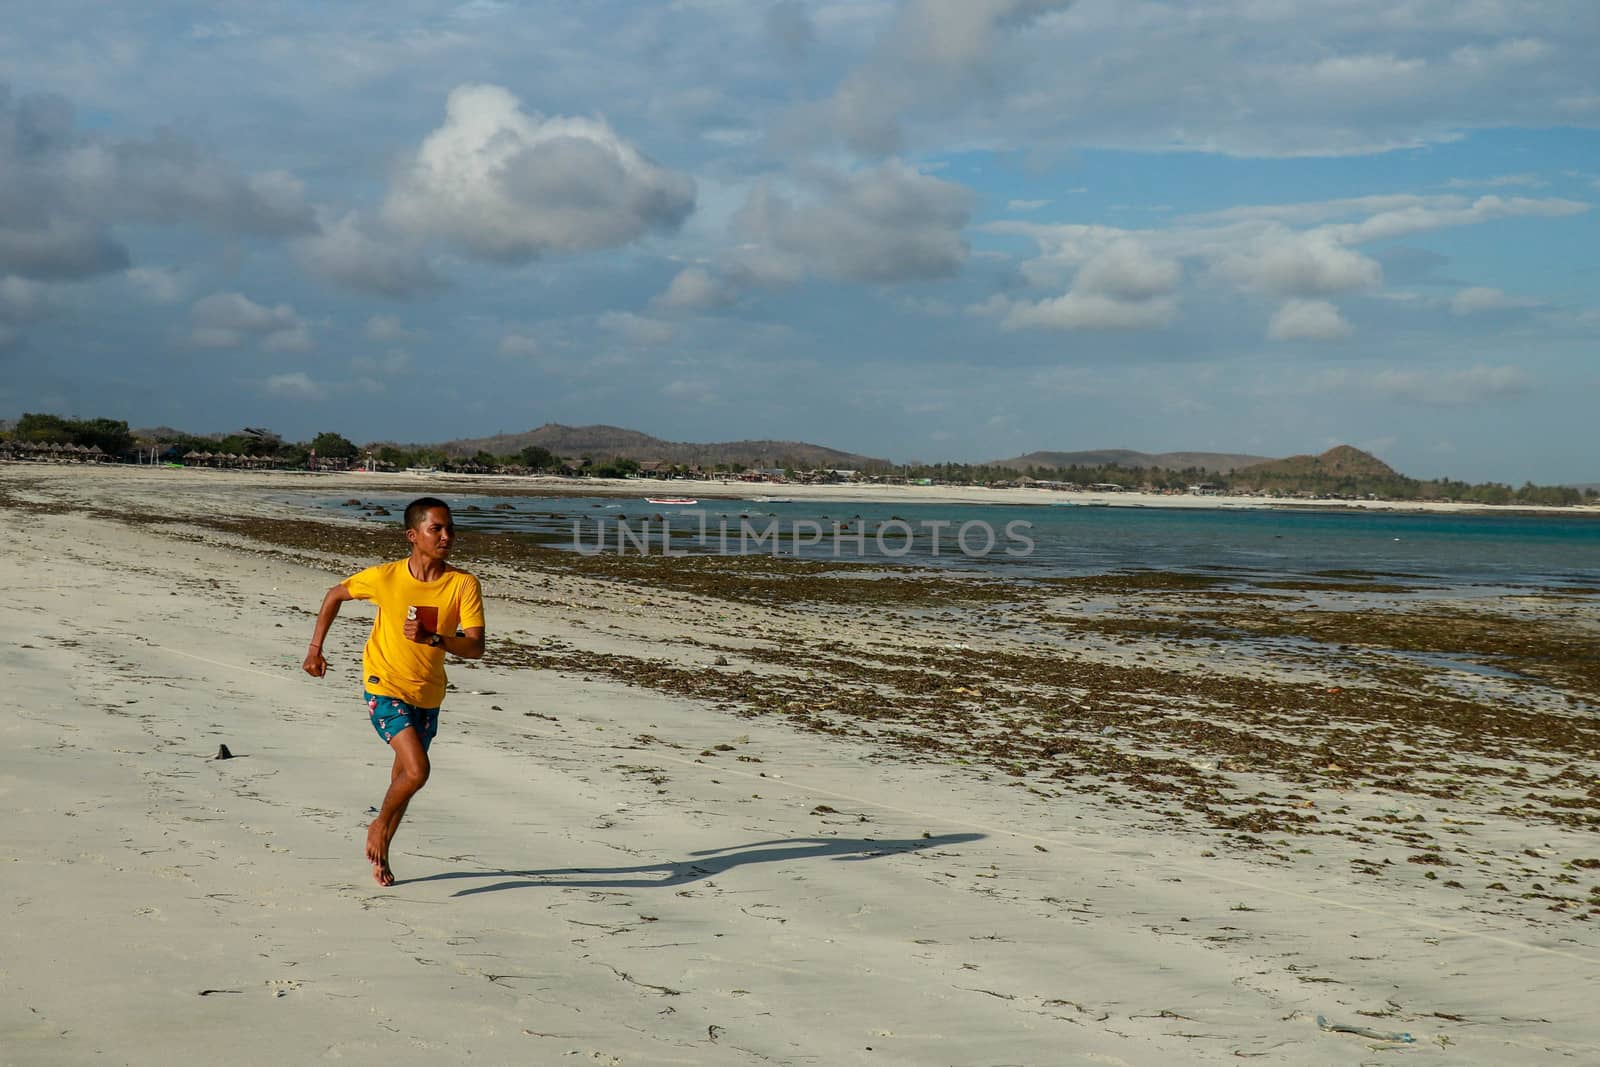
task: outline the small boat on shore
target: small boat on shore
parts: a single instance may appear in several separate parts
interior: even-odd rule
[[[680,497],[660,497],[650,498],[645,498],[647,503],[662,505],[693,505],[698,503],[697,499]]]

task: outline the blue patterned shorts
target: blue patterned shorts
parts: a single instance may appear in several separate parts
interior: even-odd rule
[[[364,693],[364,698],[368,707],[371,723],[381,738],[387,743],[408,727],[414,729],[426,752],[437,732],[439,708],[422,709],[390,696]]]

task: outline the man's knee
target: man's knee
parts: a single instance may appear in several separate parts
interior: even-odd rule
[[[407,760],[403,762],[400,768],[399,776],[410,789],[418,790],[425,785],[429,777],[431,768],[425,756],[419,760]]]

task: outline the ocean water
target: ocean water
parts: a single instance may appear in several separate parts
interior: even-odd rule
[[[1033,577],[1150,570],[1293,578],[1348,571],[1382,576],[1401,585],[1525,587],[1600,586],[1600,514],[1456,513],[1398,513],[1340,509],[1325,510],[1069,506],[892,504],[838,501],[763,502],[750,499],[705,499],[694,505],[651,505],[640,497],[449,497],[459,528],[533,533],[567,550],[661,554],[665,543],[675,552],[760,553],[879,566],[892,563]],[[382,504],[397,513],[407,500],[375,496],[362,502]],[[348,511],[331,499],[316,506]]]

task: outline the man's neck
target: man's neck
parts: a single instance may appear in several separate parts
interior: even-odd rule
[[[429,582],[437,580],[445,573],[446,564],[442,561],[431,560],[417,553],[413,553],[407,560],[408,570],[412,577],[421,582]]]

